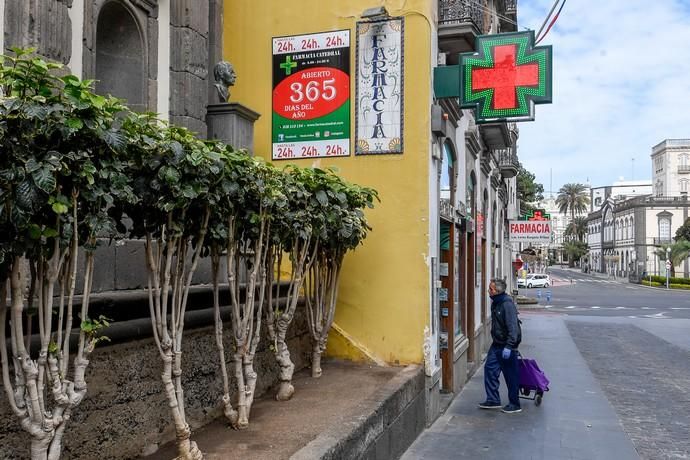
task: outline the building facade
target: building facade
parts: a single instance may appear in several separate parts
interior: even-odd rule
[[[653,167],[653,173],[652,178],[655,196],[687,196],[690,182],[690,139],[666,139],[653,147],[651,156]]]
[[[593,211],[587,216],[589,253],[588,260],[592,270],[618,276],[666,275],[665,258],[656,253],[666,245],[673,243],[676,231],[687,220],[690,203],[687,196],[687,182],[690,178],[690,170],[687,166],[687,160],[690,155],[690,140],[667,139],[652,148],[652,183],[644,181],[637,183],[616,183],[612,186],[592,189]],[[674,268],[677,276],[688,276],[688,261],[686,260]]]
[[[437,417],[440,390],[458,392],[478,365],[490,343],[490,299],[487,291],[491,278],[504,278],[513,289],[512,262],[517,255],[508,242],[507,221],[518,216],[516,189],[518,127],[508,123],[476,124],[472,111],[460,109],[456,99],[437,100],[433,90],[434,69],[440,63],[457,64],[458,53],[473,51],[477,35],[517,31],[517,0],[420,0],[375,2],[386,9],[370,16],[371,1],[327,2],[316,0],[234,2],[219,0],[0,0],[0,48],[35,46],[39,55],[64,64],[79,77],[97,80],[96,90],[123,98],[133,109],[157,112],[161,118],[187,127],[206,138],[208,105],[218,100],[211,70],[221,58],[231,62],[239,75],[230,99],[261,115],[254,127],[254,154],[273,162],[272,101],[273,94],[272,39],[334,31],[349,31],[350,42],[339,43],[350,50],[349,98],[354,102],[349,113],[348,155],[289,160],[301,166],[336,167],[348,180],[377,189],[382,201],[369,215],[373,231],[364,245],[346,258],[341,281],[337,313],[328,352],[332,356],[354,359],[368,359],[393,365],[423,364],[427,373],[428,418]],[[399,136],[395,154],[355,154],[354,132],[365,115],[359,111],[357,63],[359,48],[358,34],[388,19],[400,19],[399,42],[377,52],[400,60],[400,78],[387,80],[400,110]],[[143,277],[123,262],[121,271],[115,270],[109,280],[97,281],[96,290],[135,289]],[[134,251],[106,247],[107,257],[126,258]]]

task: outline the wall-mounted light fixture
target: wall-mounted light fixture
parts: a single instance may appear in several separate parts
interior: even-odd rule
[[[364,10],[361,16],[362,19],[366,19],[373,20],[387,18],[390,16],[385,7],[383,6],[377,6],[379,7],[374,7]]]

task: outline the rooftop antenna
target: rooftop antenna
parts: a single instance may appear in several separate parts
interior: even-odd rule
[[[631,176],[631,180],[634,180],[634,171],[635,159],[633,156],[632,161],[632,167]]]

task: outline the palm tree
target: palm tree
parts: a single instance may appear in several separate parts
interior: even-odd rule
[[[584,238],[587,232],[587,225],[586,221],[584,217],[576,217],[567,225],[565,232],[565,236],[576,237],[578,241],[584,241]]]
[[[590,200],[587,194],[587,188],[584,184],[574,183],[569,183],[562,186],[559,191],[556,201],[556,205],[558,206],[561,213],[568,213],[570,210],[571,217],[571,221],[575,221],[575,213],[580,214],[587,211]]]
[[[661,247],[654,252],[659,257],[662,264],[667,260],[667,256],[671,263],[670,276],[675,278],[675,267],[683,262],[690,254],[690,242],[683,240],[681,240],[674,243],[662,245]],[[671,248],[670,254],[667,255],[667,248]]]

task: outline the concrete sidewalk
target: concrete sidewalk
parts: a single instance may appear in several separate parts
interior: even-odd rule
[[[589,460],[600,459],[633,460],[639,457],[631,441],[625,433],[617,415],[574,343],[566,327],[563,316],[536,314],[523,314],[523,335],[526,339],[520,347],[524,356],[535,358],[551,381],[550,391],[546,393],[541,406],[536,407],[533,401],[522,400],[523,413],[510,415],[497,411],[485,411],[477,408],[477,403],[485,399],[482,371],[477,372],[443,415],[415,441],[402,458],[406,460],[430,459],[565,460]],[[507,391],[503,381],[501,391],[503,402],[507,402]]]

